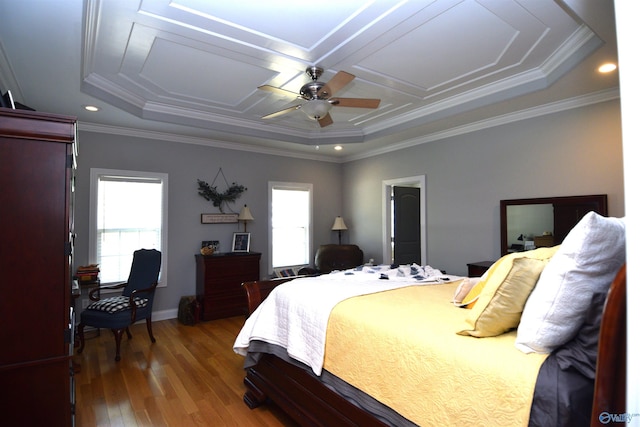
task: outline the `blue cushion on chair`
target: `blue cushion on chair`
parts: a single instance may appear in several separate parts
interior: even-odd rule
[[[86,307],[87,310],[94,310],[103,311],[109,313],[114,313],[129,309],[130,307],[129,301],[129,297],[125,296],[116,296],[114,297],[106,298],[95,302]],[[148,302],[147,298],[134,297],[134,302],[138,308],[146,306]]]

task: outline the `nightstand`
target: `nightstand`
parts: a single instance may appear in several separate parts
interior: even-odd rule
[[[491,266],[496,261],[481,261],[467,264],[468,268],[468,277],[479,277],[483,275]]]

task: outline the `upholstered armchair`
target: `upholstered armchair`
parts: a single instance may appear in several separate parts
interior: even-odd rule
[[[299,274],[328,273],[335,270],[343,270],[356,267],[363,264],[363,251],[356,245],[348,245],[326,244],[319,247],[315,255],[315,268],[303,268],[297,273]]]
[[[161,253],[156,250],[141,249],[134,252],[132,264],[128,281],[117,285],[97,287],[91,290],[89,297],[93,301],[81,314],[78,329],[78,334],[80,345],[78,353],[83,351],[85,342],[84,335],[85,326],[108,329],[113,332],[116,342],[116,351],[115,360],[120,361],[120,346],[122,335],[126,331],[128,339],[132,338],[128,327],[140,319],[146,319],[147,329],[152,344],[156,341],[152,332],[151,316],[155,291],[158,281],[161,263]],[[119,289],[123,288],[122,295],[101,299],[97,296],[106,289]]]

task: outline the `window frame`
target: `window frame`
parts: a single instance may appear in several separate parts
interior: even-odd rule
[[[309,266],[312,262],[313,256],[312,248],[314,247],[313,240],[313,184],[309,183],[286,182],[274,181],[268,181],[268,226],[269,260],[269,274],[273,274],[277,270],[288,268],[293,268]],[[306,191],[309,193],[309,204],[308,208],[309,212],[308,237],[308,263],[300,265],[284,266],[273,267],[273,223],[272,219],[273,211],[273,190],[281,190]]]
[[[90,198],[89,221],[89,263],[97,263],[97,229],[98,207],[98,185],[99,179],[103,176],[114,176],[134,180],[138,179],[160,180],[162,185],[161,240],[162,262],[158,287],[167,287],[168,270],[167,266],[168,254],[168,197],[169,177],[167,173],[124,170],[97,168],[90,168]]]

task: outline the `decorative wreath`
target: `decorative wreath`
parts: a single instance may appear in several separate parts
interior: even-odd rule
[[[248,189],[244,186],[233,182],[229,185],[224,174],[221,167],[211,185],[204,181],[199,179],[197,181],[199,188],[198,194],[207,200],[213,203],[213,206],[218,208],[222,214],[224,213],[223,206],[225,204],[233,203],[243,192]],[[222,175],[228,188],[223,193],[219,193],[216,186],[213,185],[220,174]]]

